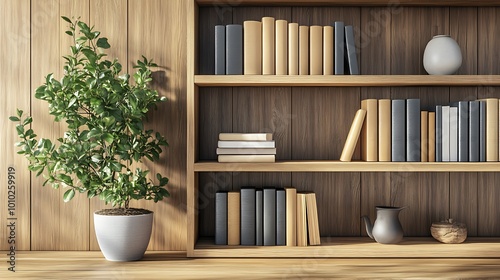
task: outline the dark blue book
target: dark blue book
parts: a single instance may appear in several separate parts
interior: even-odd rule
[[[241,245],[256,245],[256,239],[255,237],[256,233],[256,192],[255,188],[247,187],[243,187],[241,190],[241,196],[240,211],[241,215],[240,224],[240,239]]]
[[[256,189],[256,245],[259,246],[263,246],[263,208],[263,190],[261,189]]]
[[[335,58],[334,65],[334,73],[337,75],[343,75],[344,73],[344,65],[345,57],[344,59],[345,39],[345,30],[344,23],[340,21],[336,21],[334,24],[335,39],[334,54]]]
[[[391,136],[392,148],[391,157],[393,162],[402,162],[406,161],[406,100],[392,100],[391,117]]]
[[[263,188],[263,230],[264,234],[263,243],[264,246],[272,246],[276,245],[276,189],[271,187]]]
[[[421,162],[421,138],[420,136],[421,132],[421,122],[420,103],[420,99],[407,99],[406,102],[406,161],[411,162]]]
[[[345,27],[345,32],[346,46],[348,63],[349,69],[349,73],[352,75],[359,75],[359,68],[357,58],[356,49],[355,44],[353,27],[350,25],[346,26]]]
[[[227,223],[227,192],[221,191],[217,191],[215,197],[215,245],[227,245],[227,234],[228,230]]]
[[[225,75],[226,73],[226,60],[225,62],[226,54],[226,35],[225,37],[226,27],[223,25],[216,25],[215,28],[215,74],[218,75]]]
[[[226,75],[243,75],[243,36],[242,25],[238,24],[230,24],[226,26]]]
[[[287,245],[286,244],[286,194],[284,189],[280,188],[276,190],[276,245],[281,246]]]

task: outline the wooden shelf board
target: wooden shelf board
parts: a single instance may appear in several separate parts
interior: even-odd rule
[[[500,75],[326,75],[311,76],[265,75],[195,75],[194,79],[195,85],[206,87],[245,86],[249,86],[253,87],[260,86],[340,86],[350,87],[353,86],[359,87],[377,86],[493,86],[500,85]]]
[[[221,257],[225,258],[232,257],[278,257],[282,258],[297,257],[332,258],[357,258],[361,257],[366,258],[500,258],[500,238],[468,238],[463,244],[444,244],[437,241],[430,237],[405,237],[401,243],[394,245],[389,245],[379,244],[367,237],[340,237],[336,238],[326,237],[322,237],[320,246],[295,247],[279,246],[228,246],[214,245],[213,239],[209,238],[200,239],[197,243],[194,250],[194,257]]]
[[[351,162],[329,161],[325,160],[323,161],[281,161],[273,163],[221,163],[210,161],[205,161],[194,163],[194,172],[500,172],[500,162],[359,162]]]
[[[395,2],[391,2],[387,0],[313,0],[309,1],[305,0],[273,0],[269,1],[257,0],[226,0],[222,2],[219,0],[195,0],[199,5],[206,6],[212,5],[237,6],[315,6],[388,6],[390,5],[394,7],[401,6],[500,6],[500,2],[493,0],[466,1],[464,0],[442,0],[438,1],[432,0],[400,0]]]

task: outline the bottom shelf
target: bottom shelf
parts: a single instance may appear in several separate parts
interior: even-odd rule
[[[299,258],[500,258],[500,238],[468,238],[463,244],[444,244],[437,241],[430,237],[410,237],[404,238],[403,242],[396,245],[387,245],[379,244],[372,240],[366,237],[345,237],[339,238],[329,237],[320,238],[322,245],[318,246],[297,247],[277,246],[228,246],[214,245],[213,238],[203,238],[199,240],[194,249],[192,257],[205,258],[218,257],[222,258],[233,257],[248,257],[252,258],[273,257],[288,258],[292,257]]]

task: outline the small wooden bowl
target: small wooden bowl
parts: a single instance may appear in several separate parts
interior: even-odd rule
[[[456,244],[461,243],[465,241],[467,237],[467,229],[466,225],[462,223],[448,222],[434,222],[431,227],[431,233],[434,238],[439,241],[443,243],[450,244]]]

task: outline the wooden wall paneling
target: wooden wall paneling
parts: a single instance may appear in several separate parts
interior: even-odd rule
[[[405,236],[413,236],[417,235],[419,227],[418,222],[419,221],[421,205],[419,193],[419,179],[418,173],[399,172],[397,173],[390,173],[391,193],[391,205],[397,207],[406,207],[401,212],[399,216]]]
[[[222,190],[231,191],[233,186],[232,179],[232,174],[228,172],[217,172],[219,173],[208,172],[208,173],[199,173],[199,190],[198,205],[199,215],[198,217],[199,229],[198,233],[200,237],[215,236],[215,193]]]
[[[96,30],[101,31],[101,37],[106,37],[111,46],[112,47],[106,50],[107,55],[106,59],[112,61],[116,58],[125,68],[128,63],[127,48],[127,0],[90,0],[90,25],[95,27]],[[95,234],[93,213],[97,210],[105,208],[110,208],[111,206],[106,204],[97,197],[90,199],[89,220],[90,222],[89,226],[90,250],[99,250],[99,246]]]
[[[478,173],[450,173],[450,211],[449,218],[453,218],[457,222],[465,223],[467,227],[467,235],[472,237],[478,235],[478,220],[480,220],[478,216]]]
[[[462,66],[458,69],[457,74],[466,75],[476,75],[478,71],[478,8],[474,7],[454,7],[450,9],[450,36],[456,40],[461,49],[462,55]],[[480,30],[479,33],[483,33]]]
[[[16,228],[16,242],[15,246],[17,250],[30,250],[30,173],[27,167],[28,161],[22,156],[17,154],[17,148],[15,144],[18,140],[15,128],[16,124],[10,121],[8,117],[16,115],[16,108],[23,109],[26,117],[30,115],[30,0],[4,1],[0,13],[0,36],[4,41],[0,46],[0,57],[2,62],[0,66],[0,94],[3,100],[0,106],[0,124],[5,132],[0,145],[0,154],[3,158],[0,164],[0,179],[2,183],[0,190],[0,198],[2,206],[0,213],[0,218],[5,225],[0,232],[0,250],[6,250],[13,245],[8,243],[11,232],[7,226],[11,222],[15,222]],[[9,167],[15,168],[14,181],[9,184],[8,171]],[[13,199],[12,195],[15,195],[15,206],[11,204]],[[10,218],[16,218],[16,220],[7,220]]]
[[[128,40],[129,72],[133,71],[132,65],[143,55],[155,61],[159,66],[154,72],[153,85],[158,91],[160,95],[167,97],[168,101],[160,105],[156,111],[152,111],[147,127],[158,131],[164,135],[169,143],[169,147],[164,149],[159,162],[153,163],[146,161],[142,166],[151,170],[152,176],[159,172],[168,177],[170,181],[167,187],[172,197],[156,204],[149,202],[133,203],[137,207],[145,207],[155,211],[154,226],[151,241],[148,248],[152,250],[186,250],[187,230],[186,219],[186,130],[187,126],[186,113],[186,74],[187,48],[185,36],[187,29],[185,22],[187,14],[187,7],[186,2],[181,0],[171,1],[152,0],[147,2],[136,0],[130,0],[128,12]]]
[[[500,213],[500,205],[498,201],[500,197],[500,189],[496,186],[500,179],[500,173],[479,173],[478,178],[477,191],[478,189],[477,200],[478,209],[477,212],[477,235],[482,237],[497,236],[500,234],[500,223],[498,223],[498,213]]]
[[[500,8],[496,7],[478,8],[478,32],[477,38],[478,74],[496,75],[500,74],[500,66],[498,62],[498,46],[500,42]]]
[[[359,236],[361,220],[360,217],[360,178],[359,173],[292,173],[292,183],[300,191],[313,191],[316,195],[320,232],[321,236]]]
[[[347,25],[360,26],[361,8],[357,7],[292,7],[292,22],[296,22],[300,25],[305,25],[309,26],[314,25],[320,25],[324,26],[329,25],[333,25],[335,21],[343,21]]]
[[[391,203],[391,185],[390,181],[392,173],[386,172],[377,173],[373,172],[360,173],[361,178],[360,197],[360,206],[361,212],[359,213],[363,216],[365,215],[369,217],[372,223],[376,220],[376,206],[393,206]],[[364,223],[361,223],[360,230],[362,236],[367,236]]]
[[[244,21],[248,20],[252,20],[261,21],[262,17],[268,16],[269,17],[273,17],[277,20],[282,19],[291,22],[292,8],[290,7],[248,7],[234,6],[232,10],[233,10],[233,19],[232,23],[237,24],[243,24]]]
[[[391,51],[391,24],[392,14],[397,13],[401,9],[389,8],[361,8],[361,26],[354,26],[355,31],[357,31],[359,38],[358,50],[360,61],[357,62],[360,64],[360,73],[364,75],[387,75],[391,73],[391,62],[392,58]]]

